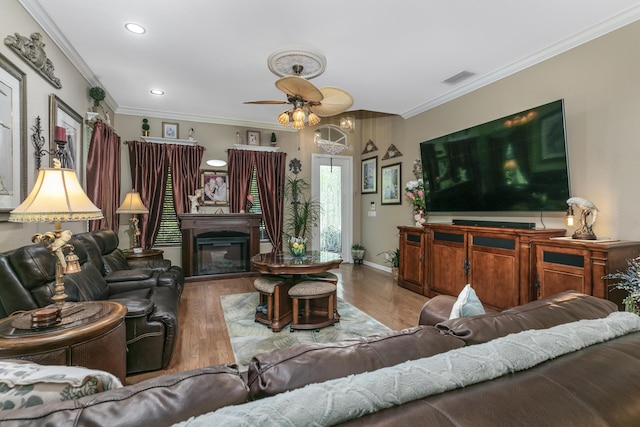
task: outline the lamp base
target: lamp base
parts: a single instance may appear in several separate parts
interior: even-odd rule
[[[572,239],[589,240],[597,240],[597,236],[593,233],[593,231],[586,229],[578,229],[580,230],[576,230],[572,236]]]

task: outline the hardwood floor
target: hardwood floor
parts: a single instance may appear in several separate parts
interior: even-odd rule
[[[131,384],[167,373],[181,371],[223,363],[234,363],[234,358],[223,316],[220,300],[220,295],[254,292],[253,277],[192,282],[186,284],[182,296],[178,314],[180,329],[171,362],[166,370],[145,373],[127,377],[127,384]],[[331,271],[340,276],[338,296],[371,316],[392,329],[402,329],[416,325],[420,310],[428,298],[398,286],[391,274],[365,265],[342,264],[339,269]],[[288,329],[283,329],[282,333],[288,333]]]

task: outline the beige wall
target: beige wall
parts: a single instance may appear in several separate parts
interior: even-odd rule
[[[411,162],[418,156],[420,142],[558,99],[565,99],[571,194],[589,199],[600,209],[594,230],[598,236],[619,239],[640,240],[639,214],[640,199],[637,195],[637,188],[640,177],[639,165],[640,153],[639,131],[640,103],[640,41],[640,22],[626,27],[436,108],[407,120],[397,127],[392,139],[403,153],[402,162],[403,183],[410,178]],[[409,205],[405,199],[402,206],[379,207],[377,218],[363,220],[362,227],[363,243],[372,254],[397,246],[397,224],[410,225]],[[544,214],[541,221],[539,213],[531,216],[488,217],[492,219],[536,222],[538,227],[565,228],[560,214]],[[431,215],[429,222],[449,222],[451,215]],[[368,203],[369,197],[362,197],[362,210]],[[452,215],[457,218],[479,218],[463,215]],[[374,262],[382,263],[382,257],[375,257]],[[376,141],[379,147],[385,143]]]
[[[32,130],[37,116],[41,117],[42,134],[49,142],[49,95],[55,94],[83,117],[91,104],[88,94],[89,85],[78,71],[16,0],[1,0],[0,27],[3,31],[0,35],[3,40],[8,35],[16,33],[28,37],[36,31],[44,35],[45,51],[55,68],[55,76],[61,79],[62,89],[56,89],[29,65],[15,52],[2,42],[0,46],[0,53],[26,74],[27,110],[27,122],[21,125],[27,127],[27,177],[28,175],[27,192],[30,191],[37,175],[35,167],[34,149],[31,140]],[[28,224],[0,222],[0,251],[30,244],[32,235],[53,230],[53,224]],[[79,233],[87,228],[85,222],[65,223],[62,227]],[[42,158],[43,166],[48,166],[49,155]]]
[[[377,145],[378,167],[402,162],[402,183],[410,179],[412,162],[419,157],[419,142],[561,98],[565,99],[571,186],[572,194],[592,200],[601,209],[594,232],[603,237],[640,240],[638,217],[640,201],[636,194],[640,153],[637,119],[640,115],[640,85],[636,82],[640,72],[640,23],[635,23],[493,84],[407,120],[398,117],[368,118],[358,120],[356,133],[349,135],[353,149],[345,154],[354,156],[354,242],[361,242],[367,249],[366,262],[383,265],[383,257],[376,254],[398,247],[397,225],[412,225],[409,203],[404,198],[402,205],[380,206],[380,193],[360,195],[360,162],[362,149],[369,138]],[[45,35],[46,51],[56,67],[56,75],[62,79],[63,89],[55,89],[3,43],[0,52],[27,74],[27,127],[32,127],[38,114],[48,128],[48,96],[54,92],[81,115],[89,109],[88,84],[68,60]],[[192,126],[195,130],[195,137],[206,149],[204,159],[226,157],[225,150],[232,147],[237,130],[244,136],[247,128],[179,120],[181,138]],[[303,165],[302,176],[309,177],[311,152],[321,152],[314,146],[312,129],[296,133],[276,130],[279,145],[288,155],[287,159],[299,158]],[[0,16],[0,28],[6,29],[3,37],[14,32],[27,36],[36,31],[45,34],[15,0],[3,1],[3,12]],[[46,224],[36,226],[1,222],[0,227],[0,251],[29,243],[33,232],[48,231],[51,227]],[[139,139],[142,117],[118,114],[112,122],[123,140]],[[534,214],[527,216],[481,217],[487,219],[530,221],[553,228],[563,228],[561,214]],[[126,146],[123,146],[122,197],[131,186]],[[29,190],[36,175],[30,129],[28,134]],[[403,153],[403,157],[381,161],[385,151],[392,142]],[[152,136],[160,136],[162,119],[149,116]],[[448,222],[453,217],[478,218],[461,215],[431,215],[429,221]],[[176,263],[180,262],[178,249],[169,249],[169,258]],[[371,201],[376,201],[376,217],[366,216]],[[66,223],[65,228],[82,232],[83,224]],[[261,130],[263,140],[268,140],[272,130],[250,129]],[[122,247],[128,244],[127,235],[121,232]]]

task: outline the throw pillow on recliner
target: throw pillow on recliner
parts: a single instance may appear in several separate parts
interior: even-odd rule
[[[467,284],[462,290],[452,308],[449,319],[454,319],[462,317],[475,316],[485,314],[485,311],[481,303],[471,285]]]

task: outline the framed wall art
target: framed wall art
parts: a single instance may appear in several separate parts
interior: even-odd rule
[[[223,171],[205,170],[201,170],[201,186],[203,189],[202,203],[205,205],[229,206],[228,179],[227,172]]]
[[[57,146],[55,142],[55,126],[63,127],[66,131],[66,137],[67,143],[64,148],[66,156],[69,162],[65,167],[75,170],[79,181],[84,184],[84,177],[83,122],[82,117],[58,97],[54,94],[50,94],[49,121],[49,145],[51,150],[55,150]]]
[[[373,193],[377,193],[377,157],[373,157],[371,158],[362,160],[361,192],[362,194]]]
[[[3,154],[0,158],[0,214],[0,219],[4,220],[8,219],[8,212],[17,207],[27,195],[27,161],[26,108],[26,75],[11,63],[7,58],[0,54],[0,150]]]
[[[162,132],[163,138],[178,139],[178,123],[174,123],[164,122],[162,124]]]
[[[257,146],[261,145],[261,135],[259,131],[247,131],[247,144]]]
[[[381,204],[384,205],[401,204],[401,163],[398,163],[381,167],[381,183],[382,189]]]

